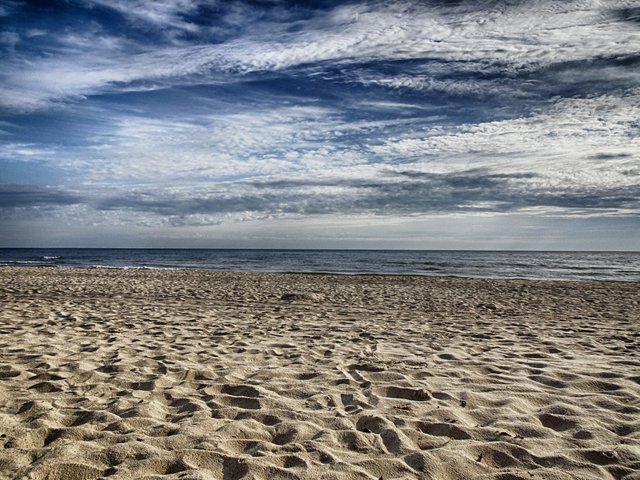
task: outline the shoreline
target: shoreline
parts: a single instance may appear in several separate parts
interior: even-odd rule
[[[640,284],[640,280],[576,278],[561,278],[499,277],[459,275],[426,274],[408,273],[366,273],[350,272],[352,273],[313,271],[284,271],[234,270],[218,269],[199,267],[179,267],[115,266],[33,265],[0,265],[0,270],[11,269],[21,270],[26,269],[94,270],[115,271],[147,271],[170,272],[202,272],[216,274],[220,273],[256,275],[282,275],[356,277],[388,277],[411,278],[456,279],[504,281],[547,282],[576,283],[580,284],[589,283],[607,283]]]
[[[0,267],[0,468],[0,478],[43,480],[50,478],[123,480],[131,478],[200,480],[209,478],[366,479],[571,479],[632,478],[640,465],[640,283],[620,281],[543,281],[455,277],[228,272],[200,270],[126,270],[86,268]]]

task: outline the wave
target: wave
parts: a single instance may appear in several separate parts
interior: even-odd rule
[[[0,260],[0,265],[5,266],[21,266],[19,265],[28,266],[47,266],[51,264],[42,261],[22,260]]]
[[[179,270],[179,267],[152,266],[134,266],[130,265],[120,266],[109,265],[99,264],[92,264],[87,266],[82,267],[80,268],[99,269],[124,270]]]

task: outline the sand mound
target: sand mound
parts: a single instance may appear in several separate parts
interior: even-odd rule
[[[321,296],[315,293],[284,293],[280,298],[280,300],[285,301],[293,302],[294,301],[311,301],[313,302],[321,300]]]
[[[640,285],[631,283],[567,283],[428,278],[234,274],[226,273],[3,268],[0,273],[3,308],[0,312],[0,478],[45,480],[118,479],[456,479],[633,479],[640,470],[640,364],[639,331]]]

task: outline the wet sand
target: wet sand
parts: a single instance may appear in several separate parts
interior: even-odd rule
[[[7,267],[0,271],[0,478],[15,479],[310,479],[638,479],[640,468],[640,283],[562,282],[383,276],[359,276]]]

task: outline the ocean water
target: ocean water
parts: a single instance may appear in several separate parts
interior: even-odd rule
[[[87,267],[167,269],[197,269],[263,272],[306,272],[348,274],[389,274],[439,276],[456,276],[490,278],[524,278],[531,279],[640,281],[640,252],[549,252],[527,251],[409,251],[387,250],[256,250],[192,249],[0,249],[0,265],[28,266]]]

